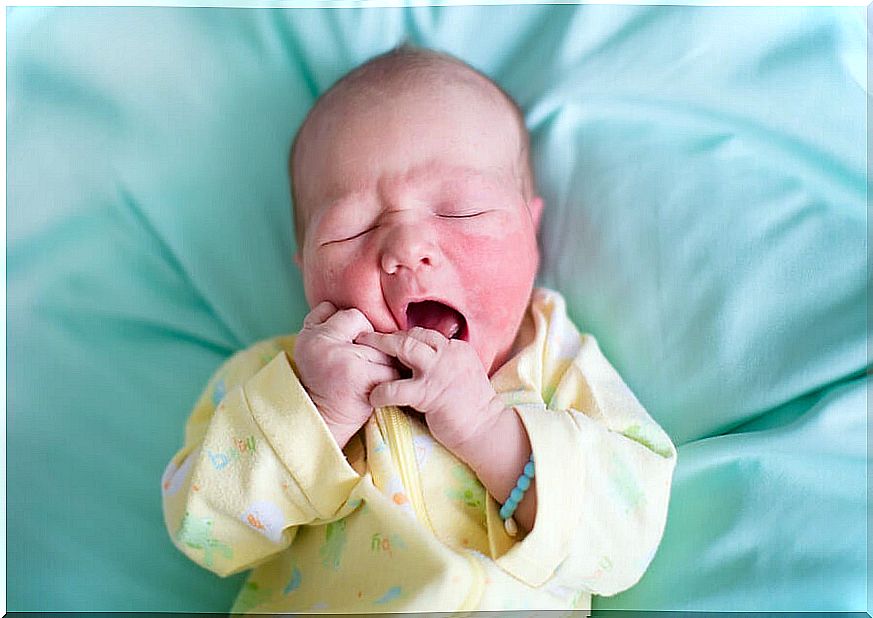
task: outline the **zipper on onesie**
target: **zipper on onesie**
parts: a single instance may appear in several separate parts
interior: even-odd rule
[[[439,538],[427,513],[423,492],[419,478],[418,464],[415,455],[412,431],[409,420],[404,412],[395,405],[375,409],[375,418],[388,446],[417,519],[425,525],[435,537]],[[467,560],[471,569],[473,582],[467,595],[458,611],[468,612],[476,609],[484,588],[485,573],[482,566],[474,556],[467,552],[457,552]]]
[[[418,481],[418,472],[412,437],[412,431],[405,413],[395,406],[387,406],[376,410],[376,420],[382,430],[390,451],[398,469],[402,482],[417,518],[435,535],[435,532],[424,505],[424,499],[421,485]]]

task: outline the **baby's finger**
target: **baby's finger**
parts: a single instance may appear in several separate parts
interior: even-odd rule
[[[367,376],[371,385],[379,385],[385,383],[390,383],[402,379],[399,372],[394,366],[378,365],[370,365],[368,368],[368,374]]]
[[[395,406],[409,406],[416,408],[420,403],[420,385],[417,380],[411,379],[398,380],[383,382],[379,384],[371,391],[369,399],[370,405],[376,408],[392,405]]]
[[[328,319],[324,323],[330,330],[333,335],[345,341],[353,341],[356,336],[362,333],[372,332],[374,329],[372,325],[363,313],[356,308],[351,308],[340,310],[335,313]]]
[[[422,342],[430,346],[435,350],[439,350],[449,340],[438,331],[416,326],[407,331],[409,336]]]
[[[372,332],[361,334],[355,339],[355,343],[367,345],[372,347],[398,359],[404,365],[416,371],[426,372],[436,355],[435,350],[429,345],[410,336],[405,332],[400,331],[390,334]]]
[[[379,365],[395,368],[395,362],[393,358],[382,352],[366,345],[352,344],[356,356],[370,364]]]
[[[303,328],[316,326],[322,323],[336,312],[337,308],[329,301],[322,301],[306,315],[303,321]]]

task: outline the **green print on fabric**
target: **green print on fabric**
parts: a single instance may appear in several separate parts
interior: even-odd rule
[[[387,553],[389,557],[393,557],[393,549],[405,549],[406,545],[401,537],[395,533],[388,535],[384,535],[380,533],[376,533],[372,535],[370,546],[372,552]]]
[[[204,564],[208,567],[213,564],[213,551],[218,551],[228,560],[234,555],[231,547],[212,537],[212,529],[214,522],[207,518],[197,518],[186,512],[176,536],[179,543],[184,543],[187,547],[204,551]]]
[[[671,454],[669,448],[662,444],[656,444],[650,437],[646,436],[642,427],[638,424],[634,424],[627,428],[622,434],[626,437],[642,445],[665,458],[669,458]]]
[[[552,400],[557,389],[557,385],[553,384],[544,386],[542,393],[543,401],[547,403],[547,407],[551,405]]]
[[[593,572],[591,577],[595,579],[602,577],[605,573],[611,571],[613,566],[611,559],[607,556],[602,556],[597,565],[598,568]]]
[[[345,528],[346,524],[345,520],[339,520],[325,525],[325,540],[320,549],[320,554],[322,558],[322,563],[324,567],[329,568],[338,569],[347,539]]]
[[[630,508],[636,508],[645,502],[645,495],[634,477],[633,473],[627,466],[621,458],[613,456],[610,460],[610,464],[608,473],[619,496],[628,504]]]
[[[271,594],[271,590],[267,589],[262,589],[259,584],[250,581],[245,584],[236,601],[233,608],[233,613],[247,613],[270,598]]]
[[[467,506],[478,510],[482,508],[485,498],[485,490],[477,478],[473,476],[465,466],[461,465],[456,465],[452,470],[452,474],[455,479],[455,485],[445,492],[448,497],[462,502]]]

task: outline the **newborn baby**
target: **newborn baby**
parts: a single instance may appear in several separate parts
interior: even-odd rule
[[[533,287],[539,259],[536,235],[543,204],[535,192],[526,130],[519,107],[495,83],[455,58],[427,50],[402,47],[375,58],[345,76],[319,99],[298,132],[289,159],[300,267],[310,311],[299,334],[265,341],[233,356],[214,376],[189,419],[184,448],[174,457],[162,478],[166,527],[177,546],[193,560],[221,575],[254,568],[232,611],[236,612],[380,612],[590,608],[590,594],[614,594],[636,583],[655,554],[665,522],[676,449],[604,358],[592,336],[580,334],[569,320],[559,293]]]

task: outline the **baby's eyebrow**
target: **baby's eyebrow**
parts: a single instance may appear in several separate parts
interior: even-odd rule
[[[342,183],[333,183],[327,186],[322,198],[322,203],[327,205],[328,207],[332,207],[337,204],[341,205],[346,202],[360,201],[364,199],[367,193],[370,188],[363,183],[356,183],[352,186]]]
[[[359,206],[368,200],[368,191],[362,188],[350,190],[346,188],[327,192],[322,198],[320,202],[320,209],[323,214],[330,214],[340,210],[344,210],[350,207]]]
[[[492,190],[499,190],[504,186],[497,175],[488,171],[464,166],[442,166],[436,175],[429,174],[420,180],[421,199],[436,198],[441,195],[460,198],[471,196]],[[362,185],[357,187],[330,187],[320,202],[320,218],[335,216],[339,211],[352,210],[357,214],[362,214],[367,204],[373,204],[375,188],[371,185]]]
[[[364,192],[360,191],[346,193],[334,197],[328,196],[321,201],[316,213],[313,217],[313,227],[317,230],[327,221],[351,223],[354,218],[367,219],[365,210],[368,199]]]
[[[493,175],[478,171],[471,170],[461,178],[453,178],[445,179],[440,185],[440,189],[450,194],[464,196],[473,194],[474,195],[490,189],[502,189],[502,184]]]

